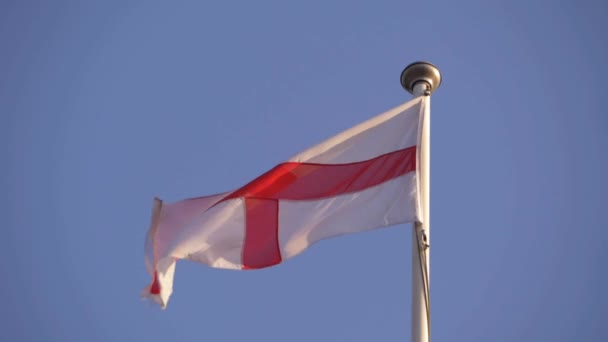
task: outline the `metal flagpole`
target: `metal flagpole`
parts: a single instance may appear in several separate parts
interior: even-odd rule
[[[406,67],[401,74],[401,85],[415,97],[424,96],[422,127],[418,155],[419,194],[421,214],[421,222],[417,222],[413,225],[412,246],[412,265],[411,342],[430,342],[430,278],[429,274],[430,266],[429,260],[430,254],[430,94],[440,86],[441,80],[441,75],[438,68],[428,62],[415,62]]]

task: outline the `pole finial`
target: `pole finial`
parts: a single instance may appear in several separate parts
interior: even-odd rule
[[[429,95],[440,86],[442,77],[438,68],[431,63],[418,61],[411,64],[406,67],[401,74],[400,80],[402,87],[410,93],[414,94],[415,85],[420,82],[424,82],[428,85],[424,95]]]

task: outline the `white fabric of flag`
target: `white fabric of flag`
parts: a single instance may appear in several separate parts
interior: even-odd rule
[[[143,295],[157,301],[164,309],[171,294],[176,263],[177,259],[187,259],[205,264],[211,267],[231,269],[257,269],[276,265],[301,253],[317,241],[345,234],[355,233],[398,224],[420,221],[421,216],[418,199],[417,162],[421,121],[428,106],[428,97],[417,97],[332,137],[276,166],[247,184],[233,191],[168,203],[155,198],[150,228],[145,242],[145,262],[153,281],[144,290]]]

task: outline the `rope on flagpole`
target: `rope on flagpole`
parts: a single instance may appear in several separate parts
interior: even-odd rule
[[[420,271],[422,276],[422,279],[426,311],[427,323],[427,333],[430,338],[431,326],[430,328],[431,323],[430,316],[431,318],[430,299],[430,289],[426,254],[426,250],[429,246],[426,242],[425,235],[423,229],[418,229],[417,225],[414,226],[416,235],[418,248],[419,260]],[[423,234],[421,237],[418,232],[422,232]]]

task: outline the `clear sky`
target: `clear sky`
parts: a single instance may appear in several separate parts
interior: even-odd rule
[[[401,69],[415,60],[428,60],[441,68],[445,82],[432,98],[432,243],[431,266],[432,336],[434,341],[608,341],[608,235],[607,229],[608,120],[606,107],[608,6],[602,1],[176,1],[45,1],[1,0],[0,5],[0,173],[2,232],[0,243],[0,341],[409,341],[410,332],[410,225],[404,225],[323,241],[299,256],[276,267],[250,272],[219,270],[188,262],[177,263],[174,293],[166,311],[139,299],[140,291],[150,280],[143,263],[143,246],[154,195],[169,201],[230,190],[242,185],[278,163],[336,133],[411,98],[399,85]]]

